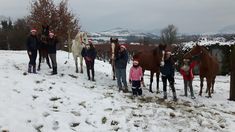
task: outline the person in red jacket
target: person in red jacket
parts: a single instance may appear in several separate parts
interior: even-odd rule
[[[193,90],[192,82],[194,77],[193,70],[197,63],[196,61],[191,61],[193,62],[189,63],[190,61],[189,59],[185,59],[183,60],[184,64],[180,69],[180,72],[183,77],[184,82],[184,86],[185,96],[187,96],[187,90],[188,86],[189,86],[191,94],[191,98],[194,99],[195,99],[194,93]]]

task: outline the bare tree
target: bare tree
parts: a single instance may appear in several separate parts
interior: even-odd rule
[[[75,34],[80,28],[78,24],[79,21],[78,20],[73,13],[70,12],[68,8],[68,0],[63,0],[58,4],[60,5],[55,5],[53,0],[36,0],[31,3],[31,7],[30,14],[28,17],[28,22],[31,28],[32,27],[37,29],[41,29],[41,26],[44,25],[49,25],[51,30],[53,30],[60,39],[63,42],[67,40],[67,32],[70,30],[72,33],[72,38]]]
[[[160,40],[161,38],[161,43],[167,45],[175,44],[177,41],[177,31],[178,29],[173,25],[169,25],[161,31],[161,35]]]

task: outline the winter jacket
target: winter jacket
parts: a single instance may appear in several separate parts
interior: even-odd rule
[[[93,49],[92,47],[88,49],[85,47],[83,48],[81,53],[82,57],[84,57],[86,62],[90,61],[88,62],[94,62],[94,61],[96,57],[97,53],[94,47]]]
[[[172,57],[168,58],[170,59],[164,60],[164,65],[160,67],[160,71],[163,77],[164,76],[169,76],[173,77],[175,73],[174,60],[173,62]]]
[[[135,67],[132,66],[130,69],[129,78],[130,81],[138,81],[142,80],[143,74],[142,67],[141,66]]]
[[[120,69],[126,69],[127,64],[128,60],[128,54],[126,50],[125,50],[121,52],[118,52],[115,59],[115,68]]]
[[[54,38],[50,38],[49,37],[47,46],[48,48],[48,53],[51,54],[56,54],[56,47],[58,42],[56,38],[52,37]]]
[[[183,77],[183,79],[189,81],[189,80],[193,80],[194,76],[193,72],[193,68],[196,66],[197,62],[195,61],[194,61],[189,65],[189,69],[187,70],[186,71],[184,67],[182,67],[180,68],[180,72]]]
[[[29,36],[28,36],[26,44],[26,47],[27,51],[37,50],[39,46],[39,42],[37,36],[31,35]]]

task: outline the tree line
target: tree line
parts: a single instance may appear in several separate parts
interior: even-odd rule
[[[53,0],[36,0],[31,3],[29,15],[23,18],[20,18],[13,22],[10,18],[7,20],[2,20],[0,24],[0,49],[5,50],[21,50],[25,49],[25,45],[26,39],[29,34],[31,29],[33,28],[37,30],[40,35],[42,25],[48,25],[50,26],[50,30],[54,32],[58,38],[60,42],[59,46],[58,46],[60,49],[64,47],[64,43],[67,41],[68,35],[69,33],[73,38],[80,29],[79,23],[79,19],[69,10],[68,5],[68,0],[63,0],[58,4],[56,5]]]

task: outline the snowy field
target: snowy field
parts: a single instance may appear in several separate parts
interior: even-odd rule
[[[130,93],[119,93],[115,81],[111,80],[111,66],[107,63],[96,61],[95,68],[96,74],[95,78],[96,82],[88,81],[86,74],[75,73],[75,68],[72,56],[68,60],[68,53],[59,51],[57,55],[58,65],[58,75],[52,76],[48,75],[50,71],[45,63],[42,64],[42,70],[37,74],[25,74],[28,62],[28,57],[25,51],[0,51],[0,92],[0,130],[8,130],[11,132],[60,132],[94,132],[118,131],[159,132],[234,132],[235,128],[235,102],[231,102],[227,100],[229,96],[230,80],[230,76],[218,76],[216,80],[215,92],[210,99],[206,98],[205,87],[202,97],[198,96],[199,88],[199,79],[197,75],[193,84],[196,96],[195,100],[183,96],[183,81],[181,76],[177,72],[176,79],[176,86],[178,98],[178,102],[173,102],[170,90],[168,88],[168,99],[164,101],[161,94],[149,93],[147,88],[144,88],[143,97],[133,98]],[[149,82],[149,76],[145,75],[145,80],[148,85]],[[127,73],[129,71],[130,65],[128,65]],[[160,81],[160,89],[162,89],[162,84]],[[155,91],[155,81],[153,85]]]

